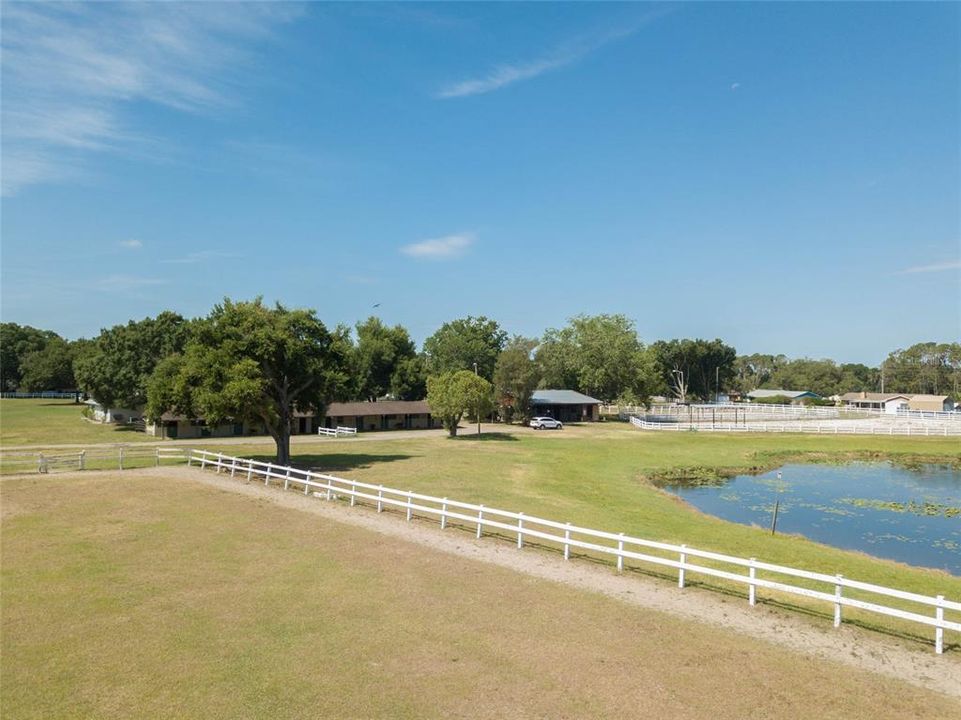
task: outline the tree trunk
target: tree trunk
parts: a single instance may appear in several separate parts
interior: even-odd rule
[[[277,464],[282,465],[290,465],[290,436],[291,436],[289,424],[285,423],[280,426],[277,436],[274,437],[277,449]]]

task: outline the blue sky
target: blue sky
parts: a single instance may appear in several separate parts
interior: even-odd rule
[[[56,330],[69,338],[95,335],[99,328],[171,309],[197,317],[226,295],[314,307],[329,326],[374,315],[407,326],[419,342],[447,320],[471,314],[496,318],[508,332],[535,336],[579,313],[624,313],[635,320],[642,339],[720,336],[744,353],[763,352],[877,363],[894,347],[961,337],[961,10],[960,4],[268,4],[3,4],[2,319]]]

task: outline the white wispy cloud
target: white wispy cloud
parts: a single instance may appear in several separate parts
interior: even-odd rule
[[[153,277],[148,277],[124,274],[113,274],[100,279],[96,284],[96,287],[101,290],[108,291],[123,291],[167,284],[167,280]]]
[[[450,259],[462,255],[474,241],[474,235],[467,233],[454,234],[438,238],[428,239],[403,246],[401,252],[412,257],[426,259]]]
[[[930,273],[957,270],[961,270],[961,261],[957,260],[953,260],[944,262],[912,267],[900,271],[898,274],[907,274]]]
[[[163,259],[159,262],[170,264],[196,264],[215,260],[228,259],[235,259],[241,257],[240,255],[233,253],[211,250],[202,250],[189,253],[183,257]]]
[[[143,247],[143,242],[138,239],[128,239],[126,240],[122,240],[118,242],[118,246],[128,249],[139,249]]]
[[[661,8],[612,30],[582,36],[559,46],[539,57],[523,62],[497,65],[482,76],[460,81],[446,85],[435,93],[435,97],[439,99],[457,98],[489,93],[521,81],[532,79],[554,70],[576,63],[591,53],[613,42],[631,36],[648,23],[670,12],[670,8]]]
[[[3,126],[3,195],[10,195],[31,184],[72,179],[82,174],[85,161],[91,152],[140,152],[158,140],[133,127],[129,110],[134,103],[147,102],[186,112],[202,112],[230,107],[252,43],[268,38],[274,28],[299,14],[300,7],[284,3],[4,3],[2,47],[4,71]]]

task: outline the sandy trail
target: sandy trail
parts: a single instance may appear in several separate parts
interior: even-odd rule
[[[574,560],[567,562],[555,554],[527,547],[519,552],[513,544],[497,538],[475,539],[471,534],[452,528],[442,532],[434,519],[405,522],[403,515],[387,512],[379,514],[366,506],[353,507],[283,490],[195,468],[169,467],[134,471],[127,471],[204,484],[221,490],[264,499],[279,506],[309,512],[332,521],[352,525],[439,551],[503,567],[533,576],[609,596],[638,607],[649,609],[749,635],[805,656],[826,659],[890,677],[961,699],[961,660],[952,652],[938,657],[931,647],[906,648],[893,640],[847,624],[835,630],[827,620],[824,628],[782,610],[760,604],[752,608],[745,600],[693,588],[680,589],[669,581],[633,573],[617,574],[612,567]]]

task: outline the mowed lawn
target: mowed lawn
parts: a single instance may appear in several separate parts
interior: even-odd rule
[[[73,444],[92,443],[125,443],[157,440],[152,437],[127,427],[89,422],[82,417],[83,405],[69,400],[13,399],[0,399],[0,446]]]
[[[518,717],[843,718],[944,718],[958,715],[957,701],[826,661],[814,661],[751,639],[635,608],[610,599],[399,542],[250,497],[230,494],[158,471],[2,478],[3,607],[0,700],[5,718],[132,717],[317,717],[340,718]]]
[[[679,468],[718,467],[746,470],[792,460],[826,461],[853,458],[894,458],[961,463],[961,449],[956,438],[850,437],[795,435],[728,435],[639,432],[619,423],[544,432],[520,429],[509,435],[407,438],[400,440],[357,441],[348,439],[293,446],[295,460],[301,467],[313,467],[349,478],[526,513],[574,524],[705,549],[855,579],[932,596],[942,594],[953,600],[961,599],[961,578],[940,571],[916,568],[782,534],[771,536],[768,529],[743,526],[704,515],[647,481],[649,475]],[[894,630],[931,641],[933,631],[882,616],[845,609],[845,617],[876,629]],[[820,625],[833,613],[830,605],[782,597],[784,602],[817,610]],[[271,445],[223,446],[220,450],[231,455],[247,452],[269,458]],[[961,641],[954,632],[947,634],[949,644]],[[717,581],[691,576],[711,586]],[[908,604],[905,609],[918,611],[920,606]],[[878,596],[858,596],[877,601]],[[953,611],[950,619],[961,620]]]

